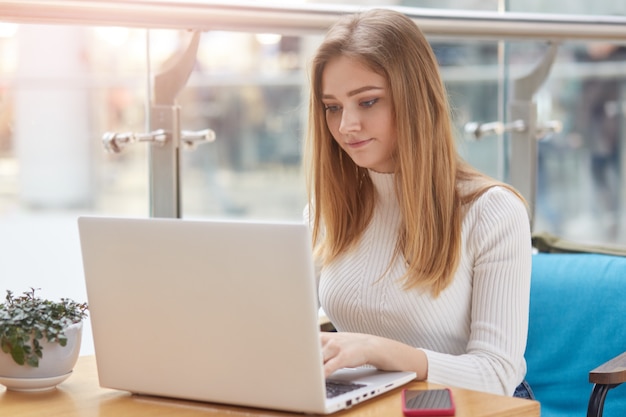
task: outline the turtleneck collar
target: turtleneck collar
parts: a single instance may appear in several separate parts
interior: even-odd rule
[[[382,201],[396,201],[395,182],[395,175],[392,173],[380,173],[372,170],[368,170],[369,175],[376,190]]]

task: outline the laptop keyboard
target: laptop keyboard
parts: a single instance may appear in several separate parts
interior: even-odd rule
[[[362,384],[345,382],[329,380],[326,380],[326,398],[332,398],[359,388],[365,387],[367,385]]]

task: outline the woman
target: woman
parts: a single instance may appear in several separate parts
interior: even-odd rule
[[[418,27],[400,12],[378,9],[342,18],[328,33],[312,63],[309,131],[306,157],[309,204],[305,214],[312,229],[316,258],[320,266],[319,293],[321,306],[339,332],[321,334],[326,376],[339,368],[368,364],[384,370],[405,370],[417,372],[418,379],[512,396],[524,379],[526,368],[524,358],[528,321],[531,256],[530,226],[524,199],[511,187],[486,176],[473,169],[457,155],[445,91],[432,50]],[[524,389],[520,396],[531,395]]]

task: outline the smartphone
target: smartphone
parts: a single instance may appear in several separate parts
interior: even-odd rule
[[[443,389],[421,390],[416,390],[404,389],[402,392],[402,409],[405,416],[413,417],[414,416],[451,416],[455,415],[455,406],[450,389],[445,388]]]

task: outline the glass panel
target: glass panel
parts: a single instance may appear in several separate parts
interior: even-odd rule
[[[6,32],[0,39],[0,63],[2,118],[0,124],[0,170],[2,189],[0,193],[0,216],[56,214],[71,216],[78,212],[104,212],[129,215],[146,215],[148,208],[146,151],[143,146],[127,147],[122,154],[106,154],[100,142],[105,131],[126,131],[143,132],[145,128],[145,105],[147,97],[146,74],[145,31],[120,28],[105,28],[0,24],[0,28],[14,27],[14,31]]]
[[[191,152],[185,152],[182,178],[183,212],[184,217],[242,217],[300,219],[306,199],[304,179],[299,168],[306,124],[307,99],[306,66],[320,38],[222,32],[203,33],[198,58],[198,65],[180,99],[183,129],[214,128],[217,138],[216,142],[201,145]],[[475,42],[455,43],[450,41],[432,40],[447,85],[457,127],[461,153],[478,168],[496,177],[502,177],[502,154],[501,138],[495,136],[469,142],[463,133],[464,125],[470,121],[491,122],[500,119],[498,42]],[[239,52],[236,56],[224,52],[224,48],[234,48]]]
[[[121,154],[106,154],[101,143],[102,134],[108,130],[144,132],[147,84],[145,30],[67,26],[9,25],[0,24],[0,291],[10,290],[18,294],[32,287],[41,289],[37,294],[52,298],[68,297],[80,301],[86,300],[76,218],[84,214],[99,214],[133,216],[148,216],[148,168],[145,145],[128,146]],[[85,322],[82,353],[90,353],[92,349],[89,322]]]
[[[203,35],[200,64],[183,96],[183,126],[197,129],[208,127],[216,129],[218,140],[184,155],[183,190],[183,212],[185,216],[211,217],[216,216],[299,219],[305,200],[303,179],[299,167],[306,112],[306,62],[320,38],[273,38],[277,43],[262,43],[263,38],[252,34],[224,32]],[[623,175],[614,170],[607,181],[615,187],[602,194],[593,182],[591,144],[581,139],[582,133],[572,131],[574,120],[584,120],[575,115],[575,106],[588,101],[581,96],[582,80],[594,73],[614,76],[624,69],[617,62],[601,63],[580,62],[579,54],[584,45],[564,44],[560,49],[551,74],[534,97],[540,127],[555,121],[563,124],[563,132],[547,132],[538,143],[538,175],[535,231],[547,231],[580,241],[619,242],[619,205],[618,179]],[[507,180],[507,136],[490,135],[471,142],[462,130],[468,122],[506,121],[508,100],[506,87],[516,78],[526,75],[542,60],[547,49],[545,42],[507,42],[507,67],[501,68],[498,42],[454,42],[449,40],[431,39],[449,92],[462,155],[478,168],[495,177]],[[219,61],[218,45],[234,43],[250,61]],[[598,171],[595,181],[604,181]],[[615,224],[601,227],[602,222]]]
[[[461,155],[476,168],[494,177],[501,179],[505,178],[503,145],[501,135],[485,135],[478,140],[472,135],[463,131],[468,123],[487,123],[502,120],[502,72],[499,63],[499,49],[498,42],[477,41],[455,42],[432,39],[430,41],[437,58],[448,94],[454,122],[458,133],[458,145]]]
[[[624,97],[626,46],[611,46],[601,43],[567,42],[562,45],[550,79],[537,94],[538,116],[542,121],[559,120],[563,122],[563,131],[538,142],[538,175],[535,230],[549,232],[567,239],[596,244],[626,244],[626,202],[623,191],[626,180],[624,139],[626,134],[624,119],[626,108]],[[547,2],[538,0],[507,0],[507,10],[517,12],[626,16],[626,3],[621,0],[611,0],[568,2],[564,0]]]
[[[306,39],[290,36],[228,32],[209,32],[203,34],[199,48],[197,66],[179,100],[183,129],[194,130],[209,128],[215,130],[216,142],[199,145],[195,150],[183,153],[182,196],[182,211],[184,217],[245,217],[301,220],[305,201],[305,186],[300,166],[306,103],[303,92],[304,80],[303,68]]]
[[[626,179],[623,164],[625,152],[624,148],[626,104],[626,45],[595,43],[564,43],[549,80],[537,96],[539,116],[542,120],[562,120],[564,130],[539,142],[538,173],[537,230],[546,230],[569,239],[594,243],[626,243],[626,231],[624,227],[624,210],[625,204],[623,188]]]

